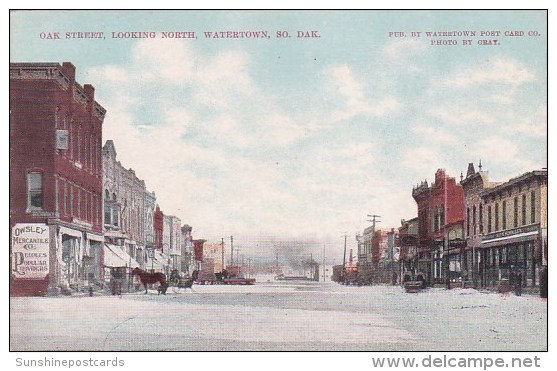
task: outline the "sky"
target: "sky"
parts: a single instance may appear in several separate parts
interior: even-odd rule
[[[296,243],[316,252],[326,247],[339,262],[346,233],[349,247],[356,249],[354,236],[370,225],[367,214],[379,214],[382,228],[399,228],[401,219],[410,219],[418,215],[411,188],[423,180],[431,181],[440,167],[459,180],[470,162],[481,162],[491,181],[503,181],[547,165],[547,20],[545,11],[342,11],[14,11],[10,18],[10,62],[72,62],[76,67],[78,83],[96,86],[96,100],[108,110],[103,127],[103,141],[113,139],[119,161],[145,181],[149,191],[154,191],[161,209],[193,227],[194,236],[216,242],[233,235],[239,248],[265,250],[271,255]],[[207,38],[205,32],[266,31],[266,38]],[[104,39],[66,39],[66,32],[103,32]],[[154,32],[157,38],[112,38],[113,33]],[[195,32],[196,39],[162,39],[162,32]],[[428,36],[425,32],[448,32],[475,31],[475,36]],[[298,38],[298,31],[305,35],[315,30],[318,37]],[[453,39],[458,45],[433,45]],[[57,31],[62,39],[51,39]]]

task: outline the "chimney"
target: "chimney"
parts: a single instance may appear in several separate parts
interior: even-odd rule
[[[61,69],[64,75],[71,81],[72,85],[75,81],[75,71],[76,69],[74,65],[70,62],[63,62]]]
[[[88,84],[83,85],[84,91],[87,96],[92,102],[94,101],[94,97],[95,89],[92,85]]]

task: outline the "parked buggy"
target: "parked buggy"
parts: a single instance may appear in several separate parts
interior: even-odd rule
[[[409,293],[416,293],[426,288],[426,282],[423,274],[421,273],[418,274],[414,277],[408,273],[404,275],[403,280],[403,286],[406,292]]]
[[[189,276],[183,277],[180,274],[177,270],[173,270],[169,278],[168,284],[172,291],[172,292],[177,293],[182,289],[192,289],[193,284],[194,282],[194,278]]]

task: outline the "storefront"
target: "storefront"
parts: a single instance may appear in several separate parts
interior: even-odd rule
[[[62,287],[62,290],[79,290],[85,287],[99,284],[102,279],[101,251],[104,238],[102,235],[76,229],[65,226],[58,226],[56,232],[56,257],[57,275],[56,286]]]
[[[134,279],[131,274],[132,269],[140,267],[136,260],[124,251],[121,246],[105,243],[103,249],[104,285],[112,290],[113,293],[124,291],[131,291],[135,288]]]
[[[491,234],[484,237],[481,244],[480,278],[483,286],[497,286],[500,282],[510,280],[511,276],[518,277],[524,287],[533,287],[539,285],[539,277],[541,265],[541,249],[539,224]]]

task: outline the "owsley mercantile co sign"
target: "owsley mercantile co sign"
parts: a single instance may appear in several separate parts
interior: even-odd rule
[[[12,273],[16,278],[23,279],[44,279],[49,272],[49,229],[46,224],[34,223],[16,224],[12,229]]]

